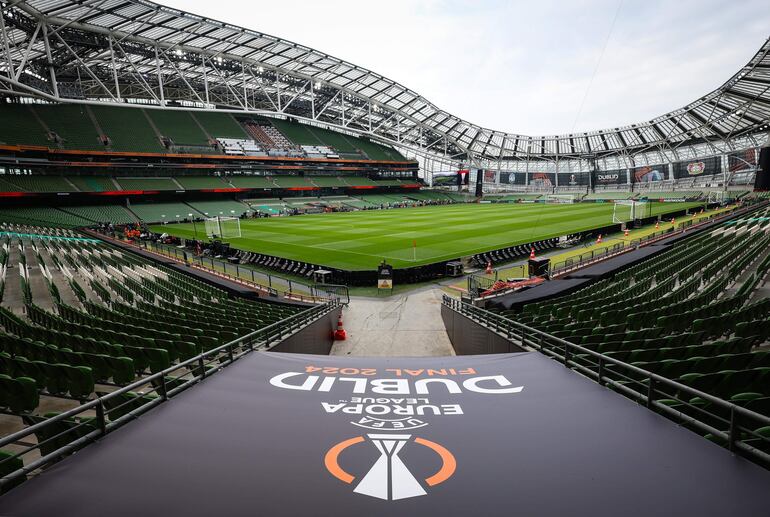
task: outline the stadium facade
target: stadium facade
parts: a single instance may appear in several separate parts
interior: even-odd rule
[[[757,159],[740,153],[763,145],[770,115],[770,40],[766,41],[751,60],[719,88],[677,110],[637,124],[573,134],[532,136],[486,129],[448,113],[409,88],[369,70],[308,47],[261,33],[141,0],[115,0],[76,2],[65,0],[28,0],[2,3],[0,25],[4,46],[0,51],[0,81],[3,95],[30,96],[53,102],[101,104],[139,104],[146,108],[224,110],[287,118],[388,144],[419,161],[425,174],[465,167],[503,172],[552,174],[554,184],[569,182],[573,175],[600,175],[610,177],[624,170],[628,179],[636,169],[713,157],[727,174],[737,168],[727,162],[743,163],[753,169]]]

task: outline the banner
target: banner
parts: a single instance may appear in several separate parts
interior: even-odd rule
[[[705,176],[710,176],[721,172],[721,157],[710,157],[689,161],[679,162],[673,163],[673,170],[674,178],[678,179],[683,178]]]
[[[657,165],[637,167],[631,170],[631,179],[632,183],[648,183],[658,181],[662,181],[667,179],[668,165],[663,164],[661,165]]]
[[[118,430],[0,496],[0,514],[21,517],[43,516],[114,517],[145,515],[219,516],[373,516],[512,517],[557,516],[766,515],[770,502],[770,473],[719,447],[536,352],[470,356],[418,357],[354,357],[254,352]],[[387,343],[391,350],[410,350],[408,343]],[[693,498],[692,486],[709,487]]]
[[[500,183],[503,184],[521,185],[525,185],[526,181],[526,174],[522,172],[504,172],[500,171]]]
[[[528,184],[532,186],[543,187],[551,187],[555,185],[555,174],[548,172],[529,172],[529,179]]]
[[[486,183],[495,183],[496,179],[496,171],[492,170],[484,170],[483,173],[483,182]]]
[[[563,187],[568,186],[588,186],[589,172],[577,172],[575,173],[559,173],[558,180],[559,186]]]
[[[756,148],[752,148],[741,151],[728,154],[728,164],[729,172],[731,173],[754,169],[757,165],[758,161],[758,153]]]
[[[610,185],[627,184],[627,171],[624,169],[619,169],[615,170],[605,170],[607,171],[598,170],[594,171],[593,182],[594,186],[601,185]]]

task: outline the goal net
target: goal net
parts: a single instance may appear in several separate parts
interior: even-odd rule
[[[613,223],[620,223],[631,222],[638,219],[642,219],[645,215],[644,210],[646,203],[629,200],[616,200],[613,206]]]
[[[726,191],[709,191],[708,196],[708,204],[724,204],[726,200]]]
[[[210,238],[236,238],[241,237],[240,219],[236,217],[220,217],[205,218],[205,225],[206,235]]]
[[[567,203],[574,203],[574,195],[568,194],[550,194],[545,196],[545,203],[554,203],[558,204]]]

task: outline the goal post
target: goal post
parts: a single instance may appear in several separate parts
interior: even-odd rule
[[[621,224],[644,218],[646,214],[644,210],[646,203],[630,200],[615,200],[613,207],[613,223],[617,223]]]
[[[206,235],[210,238],[237,238],[241,237],[240,219],[236,217],[226,216],[218,216],[218,217],[205,218],[205,225]]]
[[[726,199],[726,192],[721,190],[717,191],[709,191],[708,195],[707,204],[724,204]]]
[[[545,202],[551,204],[570,204],[575,202],[575,196],[571,194],[549,194],[545,196]]]

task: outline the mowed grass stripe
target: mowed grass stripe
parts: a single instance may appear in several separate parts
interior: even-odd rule
[[[384,258],[398,268],[427,264],[505,247],[588,230],[612,224],[613,203],[582,204],[569,205],[519,204],[478,204],[439,206],[242,220],[241,225],[242,237],[225,240],[240,249],[347,270],[372,270]],[[170,224],[152,227],[157,231],[187,238],[194,237],[193,224]],[[696,203],[650,203],[651,215],[665,214],[700,205]],[[412,261],[414,239],[417,243],[417,261]],[[198,225],[199,237],[203,236],[203,225]]]

